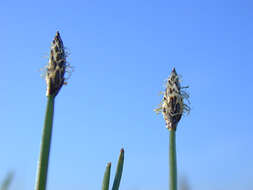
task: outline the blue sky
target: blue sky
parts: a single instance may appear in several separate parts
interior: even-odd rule
[[[179,179],[186,177],[193,190],[217,190],[252,190],[253,167],[252,132],[253,118],[250,113],[253,106],[251,99],[253,91],[252,87],[253,17],[253,2],[249,0],[165,1],[160,0],[152,1],[137,0],[121,1],[58,1],[30,1],[0,1],[0,18],[1,26],[0,35],[1,69],[0,82],[1,86],[0,101],[1,108],[0,147],[2,153],[0,157],[0,180],[11,170],[16,173],[12,189],[26,190],[33,189],[46,103],[46,83],[40,76],[40,69],[46,66],[50,43],[58,29],[65,45],[70,53],[68,60],[74,69],[72,77],[57,96],[56,103],[48,185],[48,189],[100,189],[106,163],[111,161],[113,175],[121,146],[125,148],[125,166],[120,190],[157,190],[168,189],[168,133],[161,115],[157,116],[153,111],[162,99],[158,92],[163,90],[164,82],[174,66],[182,77],[182,84],[190,86],[189,90],[192,110],[190,115],[183,117],[178,127],[177,136],[178,164]]]

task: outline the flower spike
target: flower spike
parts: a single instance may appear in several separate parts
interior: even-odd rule
[[[184,112],[189,112],[190,108],[187,104],[184,103],[184,99],[188,99],[189,95],[184,91],[183,92],[182,88],[188,88],[186,87],[181,87],[179,77],[175,69],[174,67],[167,81],[166,86],[165,92],[163,94],[163,99],[161,103],[160,108],[154,110],[157,112],[161,112],[162,113],[166,123],[166,127],[170,130],[176,130],[177,125],[181,118]]]
[[[56,96],[60,90],[65,81],[64,74],[65,74],[66,66],[66,56],[63,43],[61,38],[59,32],[57,31],[54,39],[51,45],[51,48],[49,62],[47,66],[46,77],[47,89],[46,96]]]

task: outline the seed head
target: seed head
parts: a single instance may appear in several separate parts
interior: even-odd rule
[[[186,92],[181,89],[185,88],[189,88],[187,87],[181,87],[179,77],[176,72],[175,68],[174,67],[166,83],[166,88],[164,93],[163,91],[163,98],[159,108],[154,110],[159,113],[160,112],[162,113],[166,123],[166,127],[170,130],[176,130],[177,125],[181,118],[184,112],[188,112],[190,111],[190,107],[186,104],[185,105],[184,100],[187,99],[188,101],[189,96]]]
[[[64,73],[65,75],[66,65],[66,56],[63,43],[60,36],[58,30],[51,45],[51,48],[49,60],[46,70],[46,78],[47,90],[46,95],[48,96],[53,95],[51,96],[56,96],[60,90],[62,86],[65,82]]]

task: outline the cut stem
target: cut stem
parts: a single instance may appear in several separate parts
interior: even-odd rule
[[[50,150],[51,139],[52,133],[53,120],[54,106],[54,96],[48,96],[46,112],[43,130],[41,145],[40,151],[40,155],[38,163],[37,173],[37,177],[35,185],[35,190],[45,190],[46,188],[47,177],[48,169],[49,158]]]
[[[170,132],[170,136],[169,153],[169,158],[170,174],[170,190],[177,190],[177,169],[176,152],[176,131],[173,129],[171,129]]]

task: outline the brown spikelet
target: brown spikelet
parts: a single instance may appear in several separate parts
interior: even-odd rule
[[[182,86],[181,88],[179,77],[176,72],[175,68],[174,67],[167,81],[166,86],[166,87],[161,105],[162,106],[154,111],[158,112],[162,113],[166,123],[166,127],[170,130],[176,130],[177,125],[181,118],[184,112],[190,110],[190,107],[186,104],[184,103],[184,99],[188,99],[189,96],[186,92],[182,91]]]
[[[53,41],[51,45],[51,48],[49,61],[47,67],[46,76],[47,90],[46,95],[49,96],[56,96],[60,90],[62,86],[65,82],[65,78],[64,78],[66,67],[66,56],[63,43],[59,33],[58,30]]]

